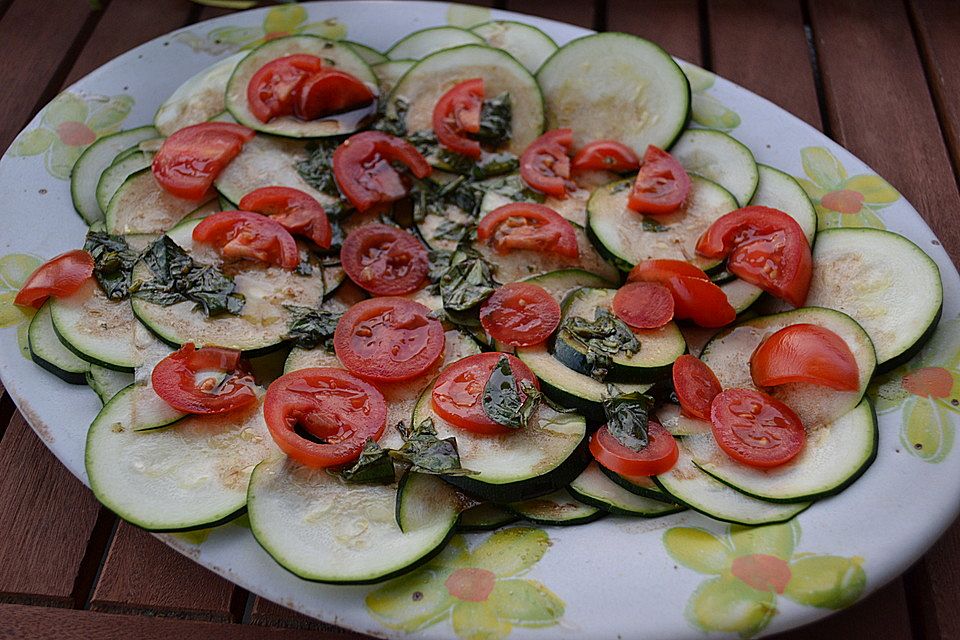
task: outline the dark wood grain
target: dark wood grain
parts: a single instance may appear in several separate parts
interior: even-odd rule
[[[587,0],[508,0],[506,4],[507,9],[531,15],[539,16],[588,28],[594,28],[596,15],[594,3]]]
[[[908,597],[916,617],[917,627],[921,630],[923,639],[940,638],[960,638],[960,609],[957,604],[960,600],[960,525],[955,524],[915,566],[905,575],[904,580],[908,590]]]
[[[340,640],[368,640],[369,636],[331,625],[322,622],[299,613],[268,600],[260,597],[256,597],[250,612],[250,620],[252,624],[275,627],[282,627],[300,629],[311,629],[334,635]]]
[[[607,0],[606,26],[609,31],[621,31],[638,35],[653,41],[662,46],[672,55],[698,65],[702,64],[700,21],[699,3],[695,0],[668,0],[664,1],[648,0]]]

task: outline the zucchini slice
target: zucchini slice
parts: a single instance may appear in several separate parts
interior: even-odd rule
[[[80,385],[87,383],[87,378],[91,365],[88,361],[79,357],[62,343],[55,331],[51,317],[49,301],[42,305],[31,320],[28,329],[28,345],[31,359],[40,366],[68,383]]]
[[[247,90],[250,81],[254,74],[267,63],[278,58],[296,54],[307,54],[322,58],[328,66],[334,66],[368,85],[376,96],[378,92],[377,79],[365,61],[348,44],[310,35],[294,35],[270,40],[253,50],[237,64],[228,82],[225,97],[226,108],[238,122],[255,130],[276,135],[296,138],[333,136],[349,134],[357,130],[374,115],[376,104],[363,108],[319,120],[304,121],[291,116],[281,116],[264,123],[254,116],[248,107]]]
[[[690,88],[686,77],[671,56],[659,46],[645,39],[622,33],[600,33],[573,40],[556,51],[537,72],[537,79],[543,91],[546,105],[548,129],[565,127],[573,129],[575,149],[591,141],[605,139],[617,140],[631,147],[641,158],[649,144],[668,149],[685,128],[690,116]]]
[[[536,73],[543,64],[558,48],[554,40],[548,35],[536,27],[520,22],[505,20],[495,20],[472,27],[471,31],[481,37],[488,46],[504,50],[515,58],[532,73]]]
[[[91,279],[72,295],[64,298],[51,298],[49,306],[52,323],[57,336],[77,356],[94,364],[119,371],[131,372],[141,364],[141,354],[138,349],[135,334],[137,325],[128,300],[112,301],[107,298],[95,281]]]
[[[549,293],[562,305],[570,293],[584,287],[607,288],[617,284],[586,270],[575,268],[557,270],[523,279],[523,281],[538,285],[543,288]]]
[[[565,488],[544,496],[511,503],[505,506],[521,518],[537,524],[556,526],[571,526],[589,523],[599,519],[606,515],[605,511],[594,505],[582,502],[573,496]]]
[[[817,216],[815,208],[803,189],[795,178],[779,170],[764,164],[757,164],[759,181],[755,192],[750,202],[751,205],[757,205],[766,206],[778,209],[788,214],[798,222],[812,247],[817,231]]]
[[[105,404],[124,388],[134,383],[134,377],[132,373],[120,372],[93,364],[90,364],[86,377],[87,384],[91,387],[98,396],[103,404]]]
[[[611,481],[631,493],[641,497],[674,505],[669,495],[663,492],[650,476],[627,476],[621,475],[609,470],[598,464],[599,471]]]
[[[204,122],[216,116],[225,110],[225,94],[229,80],[239,62],[247,56],[248,51],[241,51],[211,65],[190,78],[177,88],[158,109],[154,117],[154,125],[161,135],[168,136],[182,128]]]
[[[591,462],[587,469],[570,484],[568,490],[574,498],[612,514],[653,518],[683,511],[685,507],[660,500],[640,496],[615,483],[604,474],[596,462]]]
[[[135,148],[132,153],[120,157],[104,171],[101,175],[96,188],[96,196],[98,204],[103,211],[107,211],[111,200],[127,179],[132,175],[151,167],[154,154],[150,152],[141,151]]]
[[[733,195],[740,206],[747,206],[757,189],[759,178],[758,168],[752,152],[743,144],[727,134],[720,131],[705,129],[691,129],[684,132],[670,149],[670,154],[680,162],[687,171],[704,177],[720,185]]]
[[[388,57],[379,51],[369,46],[359,43],[351,41],[341,41],[346,44],[356,53],[370,66],[389,61]]]
[[[416,60],[392,60],[374,64],[371,68],[378,79],[381,93],[383,95],[389,95],[405,73],[416,64]]]
[[[487,502],[482,502],[462,512],[456,530],[463,532],[491,531],[520,520],[518,515],[498,505]]]
[[[419,60],[439,51],[470,44],[483,44],[483,39],[470,31],[456,27],[448,26],[428,28],[412,32],[399,40],[386,51],[386,55],[389,59],[396,60],[402,59]]]
[[[182,199],[167,192],[156,182],[151,168],[148,166],[133,174],[128,176],[110,200],[106,214],[106,232],[116,235],[162,233],[174,226],[192,212],[198,209],[198,202]]]
[[[675,437],[683,437],[687,436],[708,434],[712,433],[710,421],[703,420],[686,416],[682,413],[678,404],[668,403],[664,403],[657,409],[656,414],[657,420]]]

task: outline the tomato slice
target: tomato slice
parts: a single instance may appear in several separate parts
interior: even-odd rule
[[[183,128],[166,138],[152,162],[152,171],[159,185],[166,191],[180,198],[195,201],[203,200],[210,194],[213,182],[220,173],[241,151],[245,143],[254,137],[254,131],[238,124],[217,122],[207,122]]]
[[[342,317],[337,325],[334,336],[334,347],[337,357],[348,370],[366,379],[385,382],[406,380],[420,376],[433,367],[443,356],[445,342],[443,326],[426,306],[405,298],[385,297],[364,300],[351,307]]]
[[[685,354],[678,357],[672,367],[672,378],[674,389],[681,406],[681,410],[685,415],[703,420],[709,421],[712,400],[722,391],[721,384],[712,370],[698,358],[692,355]]]
[[[579,257],[579,248],[575,231],[571,223],[547,206],[531,202],[517,202],[501,206],[487,214],[481,220],[477,229],[477,239],[482,242],[490,241],[497,252],[504,254],[516,250],[529,250],[575,258]]]
[[[271,435],[280,449],[292,459],[304,465],[315,468],[342,467],[359,457],[367,438],[379,439],[386,427],[387,407],[383,395],[376,387],[344,370],[336,368],[309,368],[290,372],[276,379],[268,388],[263,406],[264,418]],[[312,439],[299,435],[298,428],[308,433]]]
[[[522,390],[525,382],[539,388],[537,378],[529,368],[515,356],[497,352],[487,352],[466,357],[448,366],[442,371],[435,384],[432,393],[432,405],[435,411],[442,419],[456,426],[475,433],[488,434],[506,433],[513,430],[494,421],[486,415],[482,405],[482,399],[486,385],[494,368],[503,356],[507,357],[517,385],[517,390],[523,401],[526,397]]]
[[[632,328],[639,329],[655,329],[664,326],[674,318],[674,300],[670,290],[661,284],[649,282],[634,282],[621,287],[614,296],[612,307],[614,314]]]
[[[341,248],[341,261],[345,272],[358,285],[374,295],[383,296],[401,295],[414,292],[423,286],[429,271],[429,255],[422,243],[409,233],[390,225],[375,223],[362,226],[349,233]]]
[[[76,293],[85,282],[92,276],[95,262],[89,253],[83,250],[71,250],[55,257],[42,264],[29,275],[14,299],[16,305],[38,308],[51,296],[58,298],[66,297]]]
[[[628,282],[654,282],[662,284],[668,288],[674,299],[674,318],[679,319],[688,319],[702,327],[715,328],[724,326],[736,319],[736,311],[728,301],[726,295],[720,287],[710,281],[704,272],[690,263],[677,260],[657,259],[644,261],[636,265],[628,276]]]
[[[753,353],[750,360],[752,379],[757,386],[765,387],[797,382],[802,382],[822,385],[840,391],[857,391],[860,386],[858,364],[849,346],[840,336],[826,328],[810,324],[796,324],[781,329],[764,340]]]
[[[521,347],[531,346],[545,342],[559,325],[561,316],[560,305],[553,296],[542,287],[529,283],[515,282],[506,284],[496,290],[481,306],[479,316],[481,324],[487,333],[495,339],[512,346]]]
[[[330,247],[332,240],[332,229],[323,206],[312,196],[304,192],[290,187],[272,186],[257,189],[245,195],[238,204],[240,210],[255,212],[268,216],[290,232],[310,239],[319,247],[325,249]]]
[[[806,437],[804,428],[799,418],[791,408],[777,399],[763,392],[750,389],[726,389],[716,396],[711,405],[711,417],[712,431],[720,448],[736,461],[757,468],[773,468],[789,462],[803,449]]]
[[[640,160],[632,148],[613,140],[598,140],[589,143],[579,150],[572,159],[572,171],[601,170],[622,173],[630,172],[638,170],[640,166]]]
[[[314,120],[329,115],[351,111],[370,105],[375,100],[375,94],[367,85],[357,78],[341,70],[326,68],[306,77],[295,91],[294,116],[304,120]]]
[[[664,282],[672,276],[686,276],[709,281],[709,276],[702,270],[691,263],[682,260],[662,259],[650,259],[642,261],[633,267],[627,278],[627,282]]]
[[[203,219],[193,230],[192,237],[194,241],[211,245],[226,259],[248,259],[276,265],[289,270],[295,269],[299,263],[299,252],[295,240],[285,228],[269,217],[253,212],[234,210],[215,213]]]
[[[648,445],[638,452],[620,443],[608,430],[606,426],[600,427],[590,438],[589,449],[598,463],[609,470],[622,475],[633,476],[652,476],[668,472],[679,458],[679,449],[672,435],[658,422],[650,420],[648,424]]]
[[[205,347],[198,350],[193,343],[187,343],[180,349],[163,358],[152,371],[151,384],[158,396],[171,406],[181,412],[200,415],[220,414],[253,405],[258,401],[254,389],[254,379],[247,371],[247,364],[241,360],[242,355],[239,350],[216,347]]]
[[[323,61],[318,57],[306,54],[295,54],[273,60],[265,64],[251,77],[247,89],[248,108],[259,121],[266,123],[275,117],[293,114],[299,87],[310,75],[319,73],[323,67]]]
[[[571,161],[569,155],[573,142],[572,130],[564,128],[548,131],[540,136],[527,147],[520,158],[520,173],[523,180],[531,187],[554,197],[562,199],[566,197],[571,175]]]
[[[481,147],[479,141],[470,138],[468,134],[478,132],[480,128],[480,120],[482,105],[484,98],[484,83],[482,77],[464,81],[455,85],[440,98],[434,108],[432,116],[432,126],[439,142],[445,147],[459,154],[476,159],[481,157]]]
[[[647,149],[641,166],[628,199],[628,208],[643,214],[654,216],[672,213],[681,207],[691,188],[691,180],[682,165],[668,153],[650,144]]]
[[[702,255],[712,258],[727,258],[727,269],[744,280],[797,307],[802,307],[807,297],[812,273],[812,259],[810,246],[802,229],[792,217],[780,210],[762,206],[749,206],[729,213],[716,220],[698,240],[696,251]]]
[[[408,189],[400,173],[392,164],[399,163],[407,167],[413,175],[421,179],[431,174],[431,167],[413,145],[403,139],[377,131],[364,131],[349,138],[336,149],[333,156],[333,166],[336,182],[345,196],[362,213],[377,205],[393,202],[406,196]]]

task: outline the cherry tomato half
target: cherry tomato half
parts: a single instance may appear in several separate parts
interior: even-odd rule
[[[531,283],[515,282],[506,284],[496,290],[481,306],[479,316],[481,324],[488,334],[495,339],[512,346],[521,347],[532,346],[546,341],[559,325],[561,316],[560,305],[553,296],[541,287]]]
[[[257,189],[245,195],[238,204],[240,210],[255,212],[268,216],[290,232],[310,239],[319,247],[325,249],[330,247],[332,240],[332,229],[323,206],[312,196],[302,191],[290,187],[272,186]]]
[[[253,212],[233,210],[215,213],[203,219],[194,229],[192,235],[194,241],[211,245],[226,259],[248,259],[276,265],[289,270],[295,269],[299,263],[299,252],[295,240],[285,228],[269,217]]]
[[[481,155],[480,141],[470,138],[468,134],[476,134],[480,129],[480,118],[482,105],[484,98],[484,83],[482,77],[458,83],[445,93],[438,101],[433,111],[432,120],[433,129],[440,144],[454,152],[478,160]]]
[[[704,272],[692,264],[680,260],[657,259],[643,261],[635,266],[628,276],[628,282],[655,282],[665,285],[670,291],[674,300],[674,318],[679,319],[688,319],[702,327],[715,328],[731,323],[736,317],[736,311],[729,303],[723,289],[711,282]]]
[[[488,434],[508,433],[511,429],[497,423],[487,416],[482,405],[484,390],[494,368],[503,356],[507,357],[517,385],[517,390],[522,400],[527,399],[522,390],[524,381],[539,388],[537,378],[525,364],[514,356],[496,352],[487,352],[466,357],[446,367],[437,379],[432,392],[432,405],[437,415],[453,425],[475,433]]]
[[[263,406],[264,418],[271,435],[281,450],[294,460],[309,467],[324,468],[343,466],[357,458],[368,438],[378,439],[385,429],[387,416],[386,402],[380,391],[371,384],[342,369],[332,368],[309,368],[290,372],[276,379],[268,388]],[[315,442],[296,433],[298,427],[323,442]]]
[[[386,204],[403,198],[407,193],[407,186],[393,163],[400,163],[406,166],[415,177],[424,178],[430,175],[432,168],[412,144],[400,138],[377,131],[364,131],[350,137],[337,148],[333,155],[333,166],[335,179],[341,190],[354,207],[363,212],[379,204]]]
[[[648,445],[638,452],[620,443],[608,430],[606,426],[601,427],[590,437],[589,450],[600,465],[618,474],[630,476],[652,476],[668,472],[679,458],[679,449],[672,435],[658,422],[650,420],[648,424]]]
[[[764,340],[753,353],[750,360],[752,379],[757,386],[765,387],[796,382],[804,382],[826,386],[839,391],[857,391],[860,385],[858,364],[848,344],[840,336],[826,328],[810,324],[796,324],[781,329]]]
[[[185,413],[206,415],[225,413],[257,403],[253,377],[247,372],[239,350],[216,347],[205,347],[198,350],[193,343],[187,343],[180,349],[161,360],[152,371],[151,384],[157,395],[173,408]]]
[[[487,214],[481,220],[477,229],[477,237],[480,242],[490,241],[495,250],[500,253],[508,253],[514,250],[530,250],[575,258],[579,257],[579,248],[575,231],[571,223],[547,206],[531,202],[517,202],[501,206]]]
[[[763,392],[750,389],[727,389],[716,395],[711,405],[711,417],[712,431],[720,448],[736,461],[756,468],[773,468],[788,462],[801,452],[804,446],[806,434],[800,419],[791,408],[779,400]]]
[[[802,307],[807,297],[812,273],[812,259],[810,246],[801,227],[790,215],[777,209],[761,206],[749,206],[731,212],[716,220],[698,240],[696,251],[702,255],[712,258],[727,258],[727,269],[744,280],[797,307]]]
[[[687,416],[709,421],[712,401],[722,390],[721,384],[711,369],[696,356],[685,354],[678,357],[672,367],[672,379],[675,392],[680,403],[682,412]]]
[[[334,336],[334,349],[339,360],[348,370],[366,379],[389,382],[411,379],[424,374],[443,357],[445,341],[443,327],[428,307],[405,298],[384,297],[365,300],[354,305],[344,314],[337,325]]]
[[[361,226],[349,233],[341,248],[341,260],[345,273],[358,285],[374,295],[382,296],[401,295],[416,291],[425,283],[429,268],[429,255],[422,243],[409,233],[399,228],[384,224],[375,223]]]
[[[571,174],[571,161],[569,155],[573,142],[572,129],[554,129],[541,135],[526,148],[520,158],[520,175],[529,186],[548,195],[561,199],[566,197]]]
[[[650,144],[647,149],[628,200],[628,207],[636,212],[653,216],[672,213],[681,207],[691,188],[691,180],[682,165],[668,153]]]
[[[354,110],[370,105],[375,100],[375,95],[367,85],[357,78],[341,70],[327,68],[306,77],[295,91],[294,116],[304,120],[314,120],[326,116]]]
[[[640,161],[633,149],[619,142],[612,140],[598,140],[589,143],[578,151],[572,159],[572,171],[598,170],[609,171],[617,173],[624,173],[638,170],[640,166]]]
[[[91,255],[83,250],[71,250],[55,257],[42,264],[29,275],[13,301],[17,305],[39,308],[51,296],[58,298],[67,297],[77,292],[84,283],[93,275],[94,261]]]
[[[248,108],[257,119],[265,123],[276,117],[293,114],[297,97],[297,91],[308,76],[321,72],[324,62],[318,57],[306,54],[295,54],[273,60],[262,66],[251,78],[247,87]]]
[[[672,276],[686,276],[709,281],[709,276],[703,271],[691,263],[682,260],[664,259],[649,259],[640,262],[634,266],[628,275],[627,282],[664,282]]]
[[[615,295],[612,304],[613,313],[629,326],[636,329],[655,329],[664,326],[674,318],[674,300],[670,290],[661,284],[649,282],[635,282],[627,284],[619,289]]]
[[[187,200],[200,201],[209,196],[213,182],[220,173],[241,151],[245,142],[254,138],[254,131],[238,124],[218,122],[207,122],[179,129],[165,140],[152,162],[153,175],[162,188],[173,195]]]

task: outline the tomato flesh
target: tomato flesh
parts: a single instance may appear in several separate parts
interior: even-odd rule
[[[377,131],[364,131],[350,137],[337,148],[333,155],[333,166],[335,179],[342,192],[356,209],[363,213],[378,205],[391,203],[406,196],[408,189],[403,178],[392,163],[401,163],[415,176],[422,179],[430,175],[432,168],[412,144],[400,138]]]
[[[840,391],[857,391],[860,386],[858,364],[848,344],[836,333],[820,326],[809,324],[796,324],[781,329],[764,340],[753,353],[750,360],[752,379],[757,386],[766,387],[789,383],[800,382],[822,385]]]
[[[332,229],[323,206],[314,198],[305,192],[289,187],[272,186],[257,189],[245,195],[238,204],[240,210],[255,212],[268,216],[292,234],[298,235],[311,239],[319,248],[326,249],[330,247],[332,240]]]
[[[721,449],[734,460],[756,468],[773,468],[787,463],[801,452],[805,444],[806,434],[800,419],[791,408],[779,400],[763,392],[750,389],[727,389],[718,394],[712,401],[710,418],[714,436]]]
[[[677,260],[657,259],[644,261],[636,265],[628,276],[628,282],[654,282],[662,284],[668,288],[674,300],[674,318],[679,319],[687,319],[702,327],[715,328],[724,326],[736,319],[736,311],[728,301],[726,295],[720,287],[710,281],[704,272],[692,264]]]
[[[179,350],[167,356],[158,363],[151,374],[151,384],[158,396],[171,406],[181,412],[201,415],[220,414],[251,406],[257,402],[253,377],[245,371],[246,366],[241,359],[242,354],[239,350],[216,347],[205,347],[198,350],[193,343],[187,343]]]
[[[654,216],[672,213],[681,207],[687,196],[692,184],[688,175],[680,163],[668,153],[650,144],[646,151],[634,184],[628,198],[628,208],[643,214]]]
[[[362,226],[351,232],[344,241],[341,250],[341,262],[346,273],[355,283],[374,295],[383,296],[402,295],[416,291],[425,283],[429,270],[429,254],[420,242],[410,234],[398,228],[389,225],[376,223]]]
[[[672,435],[658,422],[650,420],[648,424],[648,445],[638,452],[623,445],[609,432],[606,426],[602,426],[590,437],[589,448],[593,456],[600,465],[618,474],[629,476],[648,476],[659,475],[668,471],[674,466],[679,457],[679,449]]]
[[[680,403],[682,412],[687,416],[709,421],[712,401],[722,390],[721,384],[712,370],[698,358],[692,355],[684,354],[677,358],[673,365],[672,372],[672,379],[676,395]]]
[[[260,68],[250,79],[247,89],[248,108],[255,117],[265,124],[276,117],[293,114],[298,90],[308,76],[321,72],[324,62],[318,57],[306,54],[295,54],[270,61]]]
[[[640,166],[640,160],[632,148],[613,140],[598,140],[587,144],[576,153],[572,161],[572,171],[580,171],[597,170],[624,173],[638,170]]]
[[[432,116],[432,124],[434,132],[440,144],[454,152],[478,160],[481,156],[481,147],[479,142],[468,135],[480,131],[480,120],[482,105],[484,98],[484,82],[481,77],[464,81],[455,85],[440,98],[434,108]]]
[[[493,370],[502,357],[507,357],[517,384],[516,388],[522,400],[527,399],[522,390],[525,382],[539,388],[538,380],[529,368],[515,356],[496,352],[487,352],[466,357],[448,366],[442,371],[435,384],[431,396],[433,409],[441,418],[455,426],[475,433],[488,434],[506,433],[513,430],[494,421],[486,415],[482,405],[484,390]]]
[[[634,282],[621,287],[614,296],[612,307],[614,314],[629,326],[636,329],[654,329],[665,326],[673,319],[675,303],[672,295],[669,289],[661,284],[648,282]]]
[[[496,340],[512,346],[521,347],[531,346],[545,342],[559,325],[561,316],[560,305],[553,296],[541,287],[530,283],[516,282],[506,284],[499,288],[482,304],[479,315],[481,324],[487,333]]]
[[[477,230],[477,237],[480,242],[490,242],[496,251],[503,254],[516,250],[528,250],[555,254],[570,258],[577,258],[580,252],[575,230],[570,222],[545,205],[529,202],[517,202],[504,205],[486,214],[479,224]]]
[[[166,138],[152,162],[152,172],[158,184],[166,191],[177,197],[193,201],[201,201],[210,195],[213,182],[223,169],[240,153],[244,144],[254,137],[254,131],[238,124],[215,122],[207,122],[183,128]]]
[[[271,435],[281,450],[292,459],[304,465],[315,468],[326,468],[343,466],[358,458],[368,437],[377,440],[385,430],[387,415],[386,401],[380,391],[371,384],[342,369],[332,368],[310,368],[293,371],[278,378],[268,387],[263,407],[264,418]],[[315,442],[296,433],[299,427],[321,442]]]
[[[51,296],[57,298],[67,297],[77,292],[84,283],[93,275],[94,261],[91,255],[83,250],[71,250],[55,257],[40,265],[26,280],[13,300],[16,305],[38,308]]]
[[[532,188],[560,199],[566,198],[568,190],[577,188],[570,182],[571,172],[571,160],[569,155],[573,142],[573,134],[571,129],[554,129],[543,134],[528,146],[520,157],[520,173],[523,180]]]
[[[344,314],[337,325],[334,336],[334,347],[337,357],[348,370],[365,379],[388,382],[406,380],[423,375],[442,359],[445,341],[443,327],[426,306],[405,298],[384,297],[365,300],[354,305]]]
[[[642,261],[635,265],[628,275],[627,282],[664,282],[672,276],[686,276],[709,281],[709,276],[702,270],[691,263],[682,260],[662,259],[650,259]]]
[[[299,264],[299,252],[295,240],[286,229],[277,222],[266,216],[253,212],[234,210],[215,213],[203,219],[194,229],[192,235],[194,241],[210,245],[217,249],[221,256],[228,259],[248,259],[279,266],[288,270],[294,270]]]
[[[302,81],[296,91],[293,114],[302,120],[314,120],[326,116],[355,110],[369,105],[375,100],[375,95],[367,85],[352,75],[336,69],[327,68],[311,75]]]

